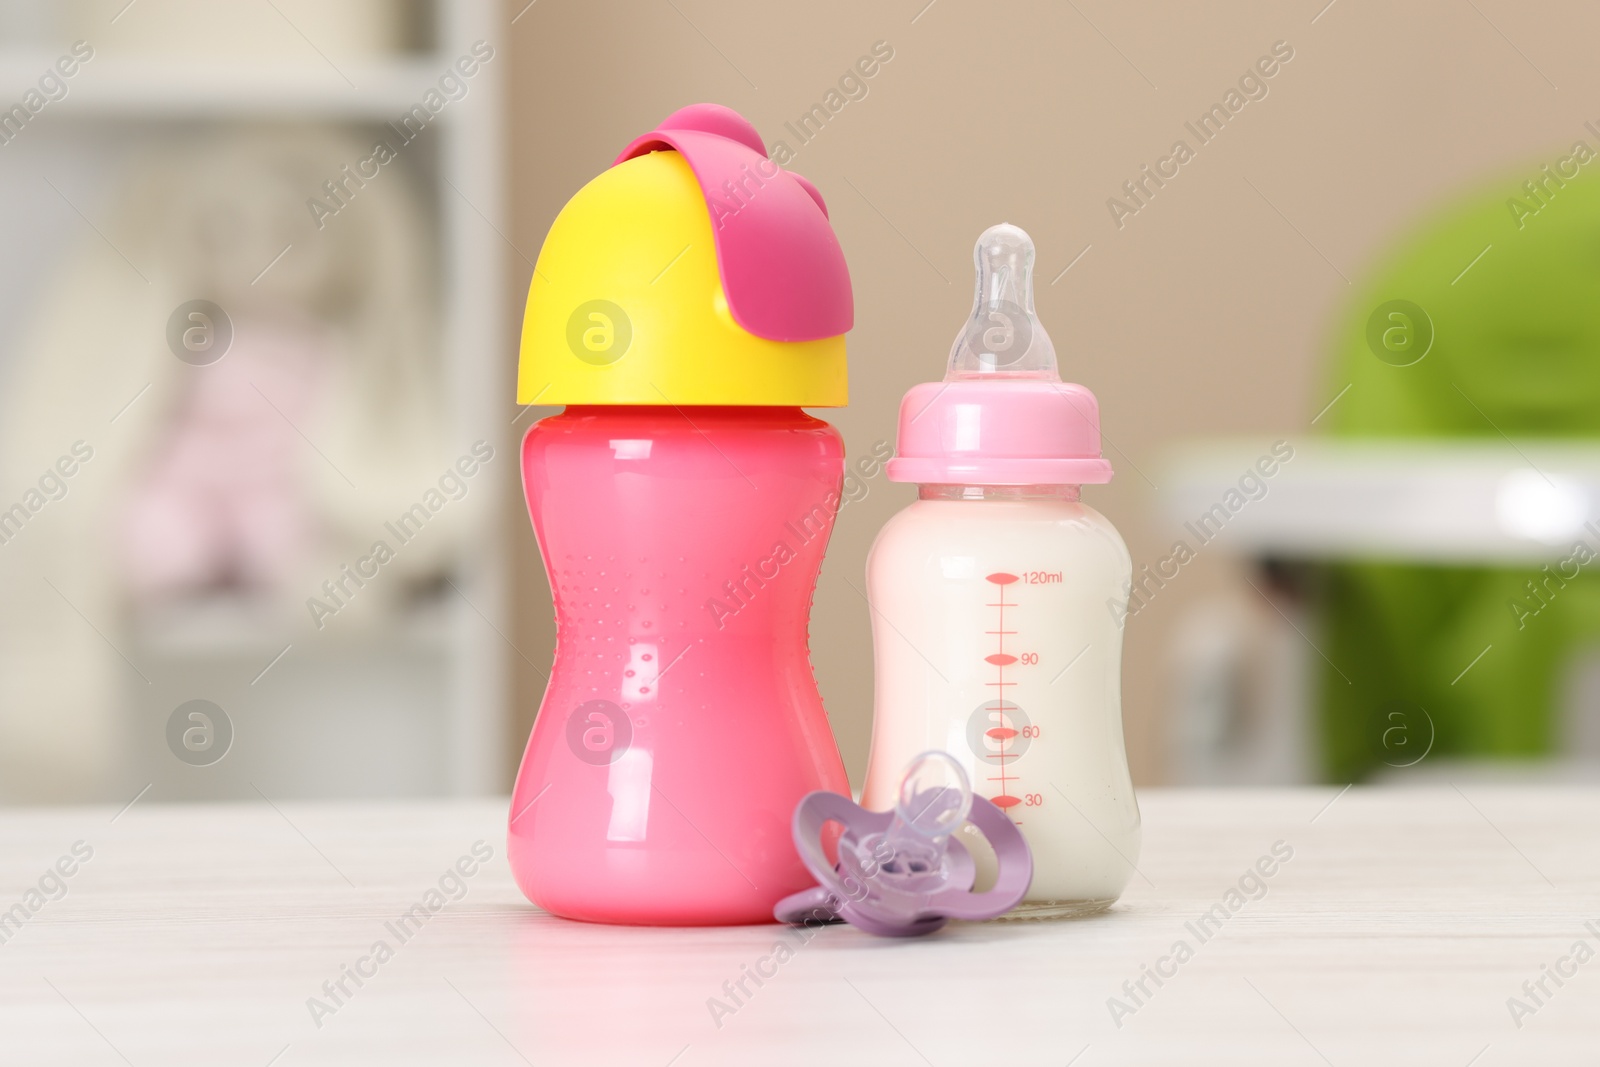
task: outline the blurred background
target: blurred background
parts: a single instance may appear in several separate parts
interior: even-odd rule
[[[378,0],[11,0],[0,13],[0,747],[0,801],[472,795],[507,790],[535,713],[555,640],[550,598],[517,483],[515,441],[546,409],[514,405],[515,337],[541,238],[566,199],[673,109],[707,99],[741,110],[825,195],[856,286],[849,408],[826,412],[856,458],[893,439],[900,395],[937,376],[970,303],[971,242],[993,222],[1023,225],[1039,246],[1037,303],[1069,378],[1096,391],[1116,480],[1084,495],[1125,533],[1136,567],[1125,654],[1125,724],[1136,783],[1231,784],[1598,776],[1600,739],[1600,334],[1600,75],[1587,52],[1600,12],[1574,1],[1449,0],[1383,7],[1360,3],[834,2]],[[915,493],[878,477],[841,513],[814,604],[812,658],[851,779],[864,775],[871,714],[871,643],[856,580],[877,529]],[[846,78],[866,55],[881,57],[874,76]]]

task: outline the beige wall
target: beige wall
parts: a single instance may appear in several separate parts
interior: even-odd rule
[[[1007,220],[1030,230],[1040,251],[1039,309],[1062,357],[1063,375],[1096,391],[1116,481],[1085,496],[1122,528],[1137,564],[1160,556],[1177,533],[1156,519],[1153,485],[1161,455],[1181,438],[1266,431],[1298,436],[1332,395],[1318,373],[1319,346],[1357,279],[1396,229],[1465,184],[1516,183],[1600,118],[1600,78],[1591,49],[1600,36],[1600,9],[1574,2],[1525,5],[1513,0],[1388,4],[1356,0],[1280,2],[1186,3],[1038,2],[744,3],[698,0],[543,3],[526,10],[512,28],[513,242],[531,259],[558,208],[629,140],[681,105],[707,99],[740,109],[772,143],[880,39],[895,56],[791,164],[823,191],[853,273],[858,319],[850,337],[852,405],[828,416],[843,432],[853,456],[892,436],[899,397],[913,383],[940,376],[950,340],[970,305],[970,246],[985,226]],[[815,602],[813,658],[852,779],[864,771],[871,707],[871,649],[866,605],[842,578],[858,578],[877,527],[914,492],[879,480],[866,500],[843,510]],[[1203,590],[1235,581],[1220,560],[1202,557],[1127,630],[1126,724],[1137,780],[1159,781],[1167,638],[1176,614]],[[1217,137],[1119,231],[1105,201],[1188,132],[1184,130],[1280,39],[1295,55]],[[517,645],[543,669],[552,643],[549,602],[531,533],[519,513]],[[543,681],[519,658],[518,755]],[[1049,283],[1087,244],[1093,247],[1057,284]],[[524,286],[531,266],[512,256]]]

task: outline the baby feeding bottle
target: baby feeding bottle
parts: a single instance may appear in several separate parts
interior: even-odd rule
[[[874,543],[866,566],[876,665],[874,729],[862,805],[875,811],[894,806],[901,770],[921,751],[939,748],[960,760],[977,791],[1018,825],[1033,854],[1032,882],[1015,915],[1038,917],[1093,912],[1113,903],[1130,878],[1140,848],[1140,818],[1126,761],[1120,707],[1121,619],[1131,578],[1130,554],[1110,521],[1080,501],[1080,486],[1109,482],[1113,471],[1101,454],[1097,400],[1088,389],[1061,381],[1051,340],[1035,314],[1032,285],[1034,245],[1023,229],[1003,224],[983,232],[976,246],[977,290],[972,314],[952,346],[945,380],[912,387],[900,408],[898,456],[886,466],[890,480],[917,483],[920,498],[888,521]]]
[[[507,851],[518,885],[533,902],[559,916],[599,922],[682,925],[772,922],[774,903],[814,882],[791,844],[790,820],[798,802],[815,789],[847,793],[847,780],[810,667],[807,628],[812,594],[839,502],[844,447],[836,429],[800,410],[846,403],[845,335],[854,308],[845,261],[816,188],[771,162],[753,126],[726,107],[698,105],[679,111],[632,144],[563,208],[548,233],[532,279],[523,329],[518,402],[566,405],[530,428],[521,447],[524,489],[557,612],[557,647],[549,680],[514,788]]]

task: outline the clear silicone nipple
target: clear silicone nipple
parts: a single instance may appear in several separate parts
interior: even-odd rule
[[[945,381],[991,378],[1012,378],[1060,381],[1053,343],[1035,311],[1033,293],[1034,244],[1026,231],[1004,222],[982,232],[975,246],[976,288],[973,311],[952,345]]]
[[[881,867],[887,875],[903,877],[938,872],[947,849],[950,836],[963,825],[972,807],[972,791],[966,774],[958,762],[942,751],[928,751],[919,756],[909,765],[902,781],[892,820],[880,838],[868,844],[869,852],[876,845],[876,855],[883,856]]]
[[[883,839],[900,854],[909,857],[930,849],[935,852],[934,861],[943,855],[951,835],[960,828],[973,807],[973,788],[960,764],[944,752],[924,752],[906,768],[890,828],[883,833]]]

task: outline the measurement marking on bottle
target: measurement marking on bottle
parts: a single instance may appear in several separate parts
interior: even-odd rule
[[[1005,637],[1016,632],[1005,630],[1005,607],[1010,606],[1006,594],[1008,586],[1018,581],[1018,576],[1003,572],[996,572],[987,576],[986,580],[995,586],[997,593],[997,602],[986,605],[997,609],[997,649],[984,659],[996,669],[996,680],[987,684],[1001,690],[1001,699],[994,709],[1000,724],[986,731],[986,735],[998,742],[998,761],[1001,774],[989,780],[998,782],[999,794],[991,799],[994,804],[1009,815],[1011,809],[1020,803],[1020,798],[1009,794],[1009,784],[1018,778],[1007,774],[1008,743],[1019,734],[1010,724],[1015,716],[1007,714],[1021,709],[1003,700],[1006,685],[1005,668],[1015,663],[1015,657],[1005,651]],[[1021,820],[1014,820],[1019,826]]]
[[[1062,581],[1062,572],[1026,571],[1020,575],[999,571],[984,577],[994,588],[997,600],[982,603],[995,611],[995,628],[982,631],[996,638],[992,651],[982,657],[985,664],[993,668],[993,678],[982,684],[1000,691],[995,697],[980,704],[968,719],[968,742],[975,754],[998,772],[985,778],[997,794],[988,799],[1011,817],[1018,808],[1043,806],[1043,794],[1026,792],[1024,777],[1012,769],[1034,740],[1041,737],[1041,727],[1032,723],[1022,706],[1006,698],[1005,689],[1019,687],[1022,680],[1007,675],[1008,669],[1036,667],[1042,662],[1038,651],[1007,651],[1006,638],[1020,632],[1006,627],[1006,609],[1021,606],[1009,598],[1010,585],[1055,584]],[[1015,825],[1023,825],[1022,820],[1013,818]]]
[[[1034,794],[1019,795],[1011,790],[1014,784],[1020,788],[1024,778],[1011,768],[1022,757],[1033,741],[1041,736],[1040,727],[1031,723],[1025,711],[1017,704],[1003,697],[997,697],[980,703],[968,718],[967,741],[972,752],[997,773],[980,778],[996,785],[991,787],[997,793],[989,798],[996,806],[1007,812],[1019,806],[1036,806],[1035,802],[1027,799]],[[1006,679],[1003,684],[1008,686],[1018,684]],[[1005,665],[995,664],[996,670],[1004,670]]]

